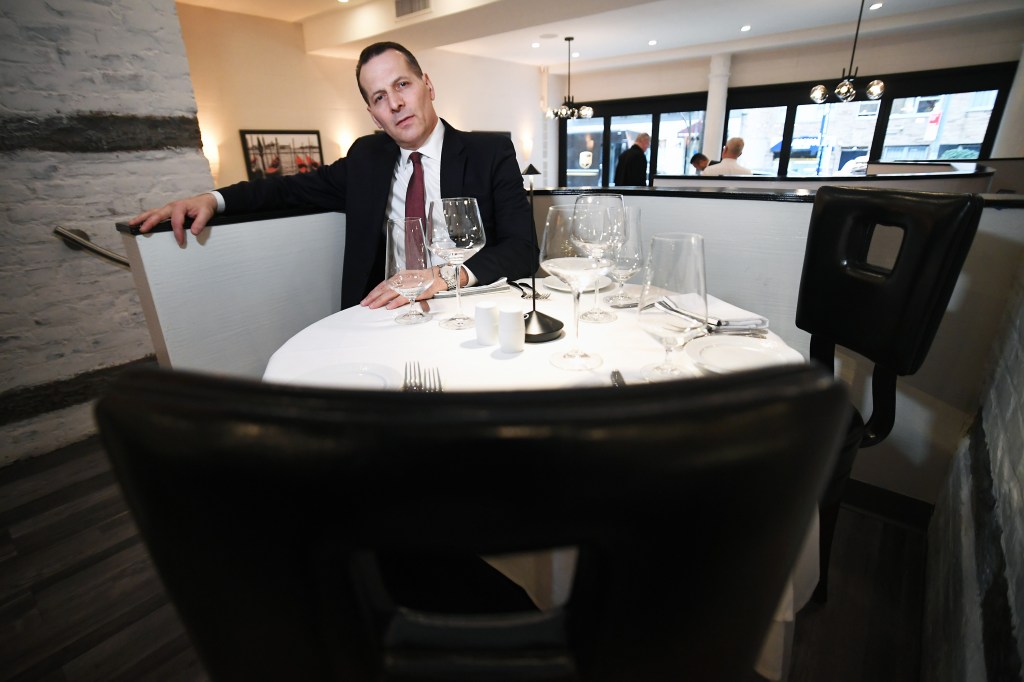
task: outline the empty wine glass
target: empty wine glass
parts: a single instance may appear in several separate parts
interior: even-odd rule
[[[607,218],[611,223],[611,230],[609,234],[614,237],[620,236],[624,212],[624,201],[621,194],[609,194],[593,193],[578,195],[575,203],[577,207],[584,206],[599,207],[607,210]],[[599,295],[600,286],[595,280],[594,289],[594,307],[585,311],[581,316],[582,321],[602,323],[610,322],[616,319],[616,314],[600,308]],[[609,257],[612,252],[607,250],[603,257]],[[617,245],[617,239],[608,246],[613,247]]]
[[[703,239],[701,235],[685,233],[673,233],[656,236],[652,239],[643,277],[643,286],[638,309],[638,320],[641,328],[662,344],[665,350],[663,362],[642,367],[643,376],[651,381],[675,378],[691,374],[691,368],[673,362],[672,350],[681,348],[692,339],[706,334],[707,305]],[[659,304],[661,300],[686,313],[673,312]]]
[[[422,219],[417,217],[386,221],[387,250],[386,269],[386,276],[388,284],[392,289],[409,301],[409,308],[394,318],[398,324],[417,324],[428,320],[430,316],[424,313],[416,302],[417,297],[430,287],[434,280],[434,275],[426,245]]]
[[[474,319],[463,312],[461,304],[461,276],[463,263],[482,248],[487,241],[476,198],[471,197],[447,198],[432,202],[428,214],[430,251],[455,267],[456,285],[456,313],[439,323],[442,328],[459,330],[474,328]]]
[[[588,248],[597,249],[588,239],[587,229],[576,230],[578,226],[595,224],[600,217],[591,214],[605,212],[604,209],[593,207],[553,206],[548,211],[540,253],[542,267],[547,272],[557,277],[569,287],[573,296],[574,338],[573,347],[568,351],[551,356],[551,362],[557,367],[570,370],[586,370],[599,366],[602,360],[599,356],[585,352],[579,348],[580,294],[612,268],[612,261],[608,258],[587,256]]]
[[[640,207],[630,206],[625,208],[622,239],[617,248],[610,276],[617,282],[618,286],[615,293],[605,298],[605,303],[614,308],[628,308],[635,307],[638,303],[638,298],[625,293],[624,286],[625,282],[639,272],[643,266],[643,254],[640,215]]]

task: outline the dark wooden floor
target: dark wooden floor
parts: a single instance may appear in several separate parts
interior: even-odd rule
[[[97,441],[92,439],[0,470],[0,680],[82,681],[199,680],[207,679],[160,584]],[[920,529],[910,529],[845,507],[841,514],[834,548],[831,596],[826,607],[802,611],[797,620],[791,681],[795,682],[918,681],[924,566],[924,535]]]

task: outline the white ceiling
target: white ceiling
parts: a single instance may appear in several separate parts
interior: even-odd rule
[[[362,47],[378,40],[397,40],[415,51],[432,48],[529,65],[548,66],[553,73],[564,73],[567,59],[566,35],[575,37],[573,71],[691,58],[779,46],[848,39],[851,43],[861,5],[856,0],[431,0],[434,9],[398,20],[394,19],[394,0],[351,0],[344,5],[336,0],[178,0],[187,4],[304,24],[311,51],[355,59]],[[1024,3],[1020,0],[885,0],[882,7],[871,12],[867,7],[877,0],[866,0],[861,35],[898,34],[920,28],[996,18],[1024,18]]]

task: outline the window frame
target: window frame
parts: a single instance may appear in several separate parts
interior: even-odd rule
[[[978,159],[990,158],[1019,62],[1004,62],[984,65],[901,73],[856,76],[859,92],[853,102],[878,102],[878,114],[869,154],[869,162],[879,162],[894,100],[909,97],[929,97],[950,94],[993,90],[997,92]],[[656,175],[661,114],[682,111],[706,111],[707,91],[637,98],[589,102],[597,116],[604,119],[604,138],[601,181],[601,187],[609,187],[611,120],[613,116],[650,114],[652,118],[652,143],[650,152],[651,182],[656,178],[685,178],[689,176]],[[809,103],[809,91],[819,81],[808,81],[736,88],[729,88],[727,95],[725,117],[727,122],[732,109],[787,106],[777,178],[787,178],[797,106]],[[559,184],[567,186],[566,142],[566,121],[559,120]],[[864,85],[877,78],[885,81],[885,94],[878,100],[867,100],[863,94]],[[723,125],[723,137],[716,146],[724,146],[726,130]]]

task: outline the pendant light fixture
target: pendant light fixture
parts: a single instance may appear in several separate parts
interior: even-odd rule
[[[589,106],[584,105],[577,108],[571,94],[571,61],[572,55],[571,44],[574,39],[573,37],[566,37],[568,53],[567,76],[567,95],[561,107],[547,111],[547,118],[552,119],[564,119],[591,118],[593,115],[593,109]]]
[[[864,8],[864,0],[861,0],[860,12],[858,18],[850,61],[849,70],[844,69],[839,83],[833,91],[836,97],[843,102],[848,102],[854,99],[856,95],[854,80],[857,74],[854,65],[854,60]],[[871,100],[878,100],[884,92],[884,82],[876,79],[869,83],[865,92],[866,97]],[[810,100],[820,104],[826,102],[829,96],[828,88],[824,85],[820,84],[813,87],[810,92]]]

